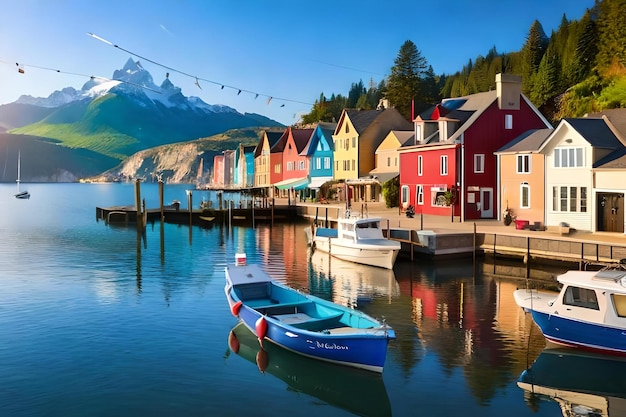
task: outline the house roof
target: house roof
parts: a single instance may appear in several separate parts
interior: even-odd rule
[[[413,144],[415,135],[414,131],[410,131],[392,130],[391,132],[394,134],[400,143],[400,147],[406,144]]]
[[[602,148],[615,149],[623,145],[619,139],[611,129],[603,118],[588,118],[565,118],[564,121],[568,123],[589,142],[592,146]]]
[[[593,168],[608,169],[626,169],[626,147],[622,147],[617,149],[594,163]]]
[[[586,117],[595,118],[606,117],[609,121],[615,128],[618,132],[622,139],[626,138],[626,109],[619,108],[621,109],[610,109],[604,110],[600,112],[593,113],[586,115]]]
[[[270,150],[271,153],[279,153],[284,151],[290,132],[296,146],[296,149],[299,154],[305,147],[310,139],[314,129],[310,128],[300,129],[288,127],[277,142]]]
[[[267,137],[269,148],[271,149],[281,137],[284,131],[264,131],[261,139],[255,150],[255,155],[254,153],[255,158],[261,155],[262,151],[264,137]]]
[[[334,142],[332,139],[332,135],[336,129],[337,123],[320,122],[317,126],[313,131],[308,142],[302,151],[301,154],[306,156],[310,156],[314,154],[316,148],[319,141],[319,137],[314,134],[318,129],[327,140],[327,144],[332,152],[334,149]]]
[[[495,154],[506,153],[533,152],[537,152],[541,147],[541,146],[554,130],[555,129],[532,129],[520,135],[496,151]]]
[[[344,117],[347,116],[358,133],[361,134],[366,128],[372,124],[372,122],[385,110],[369,110],[349,109],[345,109]],[[341,125],[342,123],[338,124]]]

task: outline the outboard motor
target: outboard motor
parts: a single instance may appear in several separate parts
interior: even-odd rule
[[[415,214],[415,210],[413,206],[411,205],[410,204],[406,210],[406,217],[409,218],[413,218]]]

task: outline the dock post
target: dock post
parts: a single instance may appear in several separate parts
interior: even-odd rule
[[[189,214],[189,224],[191,227],[192,223],[192,191],[190,190],[186,190],[187,198],[188,201],[187,202]]]
[[[161,178],[159,178],[158,184],[159,188],[159,192],[160,212],[160,220],[162,224],[164,221],[164,191],[163,182]]]
[[[143,224],[142,208],[141,201],[140,180],[135,178],[135,195],[136,217],[137,231],[143,231],[143,227],[142,222]]]

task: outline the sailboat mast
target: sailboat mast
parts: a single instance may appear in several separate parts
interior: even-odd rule
[[[19,150],[18,151],[18,155],[17,172],[17,179],[16,181],[19,188],[19,185],[21,177],[21,154]]]

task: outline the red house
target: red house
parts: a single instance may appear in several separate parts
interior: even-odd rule
[[[456,98],[446,99],[417,117],[414,121],[415,141],[400,148],[400,203],[403,208],[413,205],[417,213],[453,216],[459,216],[461,221],[481,218],[496,219],[501,208],[496,205],[499,200],[496,158],[494,152],[521,134],[531,129],[551,128],[550,124],[545,118],[521,92],[521,77],[508,74],[496,74],[496,90]]]
[[[313,133],[314,129],[310,128],[306,129],[299,129],[288,127],[281,137],[271,149],[270,157],[270,161],[272,168],[270,175],[272,185],[280,190],[301,190],[307,187],[310,181],[308,175],[309,171],[308,160],[308,156],[300,154],[305,148]],[[279,195],[284,195],[288,191],[279,191]]]

